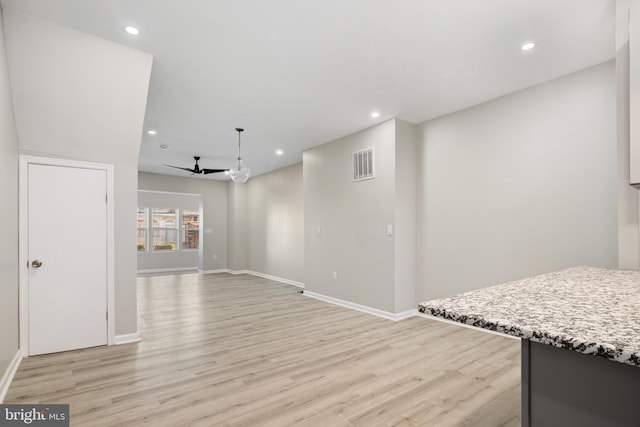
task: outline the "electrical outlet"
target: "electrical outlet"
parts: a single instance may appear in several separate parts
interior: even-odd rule
[[[337,271],[334,271],[333,274],[333,279],[336,280],[337,280],[338,276],[338,275]]]
[[[217,260],[218,259],[218,255],[216,254],[214,254],[213,257],[214,260]]]

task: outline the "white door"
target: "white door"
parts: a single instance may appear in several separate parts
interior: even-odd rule
[[[105,170],[35,164],[28,164],[28,171],[28,329],[28,354],[33,355],[63,351],[107,344],[107,178]]]

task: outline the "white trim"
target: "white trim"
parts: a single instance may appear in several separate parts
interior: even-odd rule
[[[11,383],[16,373],[23,358],[22,351],[18,349],[15,354],[9,365],[0,380],[0,404],[3,403]]]
[[[300,288],[304,288],[304,283],[295,281],[288,279],[278,277],[267,274],[257,272],[248,270],[250,271],[246,271],[247,274],[251,274],[252,275],[270,280],[276,281],[287,284],[295,286]]]
[[[305,290],[303,295],[326,302],[363,312],[390,320],[397,321],[412,317],[416,315],[417,310],[410,310],[399,313],[393,313],[362,305],[324,295]]]
[[[199,271],[200,274],[208,274],[223,273],[227,273],[235,275],[242,274],[247,274],[283,283],[302,288],[304,288],[304,283],[280,277],[248,270],[236,270],[222,269],[213,270]]]
[[[115,341],[115,248],[115,212],[114,203],[115,195],[114,172],[113,165],[105,165],[107,185],[107,279],[107,345],[113,345]]]
[[[29,164],[35,164],[86,169],[102,170],[106,172],[107,210],[107,345],[113,345],[115,340],[115,309],[114,300],[115,290],[114,237],[114,166],[109,164],[25,155],[19,155],[19,243],[19,293],[19,338],[20,348],[24,356],[28,355],[28,268],[22,268],[28,261],[28,168]]]
[[[189,271],[194,273],[199,272],[197,265],[193,267],[170,268],[152,269],[145,269],[137,270],[137,274],[161,273],[181,272],[188,271]]]
[[[258,277],[264,278],[270,280],[276,281],[287,284],[302,288],[304,288],[304,283],[271,275],[250,270],[236,270],[222,269],[220,270],[214,270],[202,273],[217,272],[226,272],[233,275],[246,274],[252,275]]]
[[[131,334],[127,334],[119,335],[115,336],[114,344],[117,345],[127,344],[140,342],[141,340],[137,333],[133,333]]]
[[[486,329],[447,319],[423,313],[418,311],[416,314],[416,316],[445,323],[462,327],[475,330],[476,331],[488,333],[516,340],[520,340],[521,338],[499,332]]]
[[[225,273],[229,273],[229,270],[227,269],[217,269],[215,270],[198,270],[198,273],[201,274],[210,274]]]
[[[414,317],[419,313],[417,309],[411,309],[406,311],[394,314],[395,318],[394,320],[402,320]]]

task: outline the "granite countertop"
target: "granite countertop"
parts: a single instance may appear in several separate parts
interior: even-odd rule
[[[589,267],[577,267],[459,294],[451,297],[419,303],[419,310],[423,313],[474,326],[495,331],[541,343],[594,355],[630,365],[640,366],[640,271],[624,270],[612,270]]]

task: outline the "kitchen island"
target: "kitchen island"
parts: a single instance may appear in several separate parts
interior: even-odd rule
[[[464,293],[450,297],[421,303],[418,309],[425,314],[522,338],[522,426],[563,426],[568,425],[591,426],[640,426],[640,271],[612,270],[588,267],[577,267]]]

